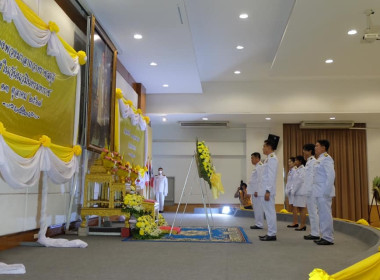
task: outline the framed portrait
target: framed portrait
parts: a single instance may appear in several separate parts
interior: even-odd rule
[[[114,113],[116,74],[117,51],[115,47],[97,22],[94,16],[92,16],[90,28],[91,30],[89,74],[89,94],[87,118],[87,149],[96,152],[101,152],[102,148],[106,147],[113,150],[114,140]]]

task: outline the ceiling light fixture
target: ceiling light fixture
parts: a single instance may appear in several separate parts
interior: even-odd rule
[[[335,120],[337,118],[333,117],[328,118],[331,120]]]
[[[239,75],[237,74],[241,74],[241,71],[237,70],[233,72],[235,73],[233,74]]]
[[[248,14],[244,13],[243,13],[239,15],[239,18],[244,19],[248,18]]]
[[[271,118],[270,117],[266,117],[265,120],[271,120]]]
[[[170,86],[167,84],[163,84],[162,86],[167,88],[168,87]]]
[[[207,121],[209,119],[207,117],[203,117],[202,120]]]
[[[166,117],[162,117],[162,121],[165,122],[167,121],[167,118]]]
[[[151,61],[150,66],[157,66],[157,63],[156,62],[152,62]]]
[[[330,64],[334,62],[333,59],[329,59],[325,60],[326,65],[327,64]]]
[[[140,34],[134,34],[134,39],[138,39],[138,40],[143,38],[144,37]]]
[[[235,47],[237,48],[236,49],[240,50],[244,49],[244,46],[239,45]]]
[[[346,33],[349,35],[353,35],[357,34],[357,30],[353,29],[350,30]]]

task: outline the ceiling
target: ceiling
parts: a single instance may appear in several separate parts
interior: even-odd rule
[[[102,0],[78,0],[84,7],[94,14],[119,50],[118,58],[137,81],[142,83],[147,89],[147,94],[203,94],[203,83],[248,83],[253,81],[333,79],[380,79],[380,41],[364,42],[362,38],[368,27],[368,19],[365,12],[372,8],[375,13],[369,17],[371,22],[372,32],[380,32],[380,1],[375,0],[233,0],[111,0],[106,2]],[[220,115],[216,118],[232,121],[236,119],[243,123],[248,123],[243,114]],[[177,114],[175,120],[192,120],[199,115],[195,114]],[[298,120],[307,116],[285,114],[282,118]],[[355,29],[359,32],[351,36],[346,33],[351,29]],[[248,19],[239,19],[240,13],[248,13]],[[144,37],[140,40],[132,38],[136,32]],[[329,57],[335,61],[330,64],[324,63]],[[236,50],[237,45],[245,46],[243,50]],[[159,65],[149,66],[154,61]],[[239,75],[233,73],[237,70],[241,71]],[[163,88],[163,84],[170,85]]]

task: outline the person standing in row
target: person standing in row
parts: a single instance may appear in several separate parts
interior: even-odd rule
[[[314,172],[314,166],[316,162],[315,155],[315,144],[305,144],[303,147],[303,154],[306,161],[304,179],[304,189],[306,194],[306,198],[307,202],[306,202],[310,225],[311,230],[309,235],[305,235],[304,238],[306,240],[320,240],[319,225],[319,218],[317,210],[316,197],[312,196],[312,192]]]
[[[294,212],[300,212],[300,224],[299,228],[294,229],[297,231],[306,231],[306,194],[304,188],[304,180],[305,170],[304,166],[306,162],[303,156],[299,155],[295,158],[295,164],[296,168],[294,176],[292,190],[291,194],[293,197],[293,204]]]
[[[161,167],[159,168],[158,169],[158,175],[154,175],[153,188],[156,196],[156,200],[159,204],[159,212],[163,214],[164,208],[164,204],[165,196],[167,196],[168,192],[168,182],[167,178],[163,173],[163,168]]]
[[[291,207],[291,211],[293,212],[293,222],[292,224],[287,226],[289,228],[294,228],[298,227],[297,219],[297,208],[293,208],[293,202],[292,189],[293,179],[296,169],[294,162],[295,162],[295,157],[290,157],[288,160],[288,166],[289,170],[288,172],[286,185],[285,189],[285,193],[288,198],[288,202]]]
[[[268,155],[263,165],[262,177],[260,187],[258,194],[261,200],[263,209],[265,214],[266,220],[268,226],[268,230],[267,235],[263,236],[259,236],[261,241],[276,241],[277,225],[277,219],[275,207],[276,181],[278,164],[278,160],[274,152],[275,148],[275,144],[269,140],[265,140],[263,147],[263,154]]]
[[[334,162],[330,155],[327,152],[329,148],[330,144],[328,140],[318,140],[315,146],[315,153],[317,157],[317,161],[314,168],[314,177],[312,194],[316,199],[319,217],[319,222],[321,234],[321,239],[313,241],[318,245],[334,245],[334,236],[332,212],[331,205],[332,207],[332,197],[335,197],[335,185],[334,187],[335,175]]]
[[[254,226],[250,226],[251,229],[263,229],[264,214],[262,206],[261,200],[258,195],[259,189],[259,184],[261,183],[262,167],[263,165],[261,161],[261,157],[260,153],[256,152],[251,154],[251,162],[255,167],[255,168],[252,173],[251,176],[250,180],[248,184],[248,193],[251,194],[254,212],[255,222]]]

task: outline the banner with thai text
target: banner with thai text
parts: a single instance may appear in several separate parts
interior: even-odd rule
[[[124,155],[124,159],[132,164],[137,165],[144,166],[145,162],[144,163],[145,140],[145,132],[140,129],[139,125],[132,125],[130,118],[120,119],[120,154]]]
[[[36,48],[30,47],[19,35],[13,23],[4,22],[0,13],[0,120],[9,132],[37,140],[43,135],[48,135],[53,143],[64,146],[73,146],[73,129],[74,125],[76,86],[77,80],[76,76],[67,76],[60,73],[55,57],[47,55],[47,46]]]

